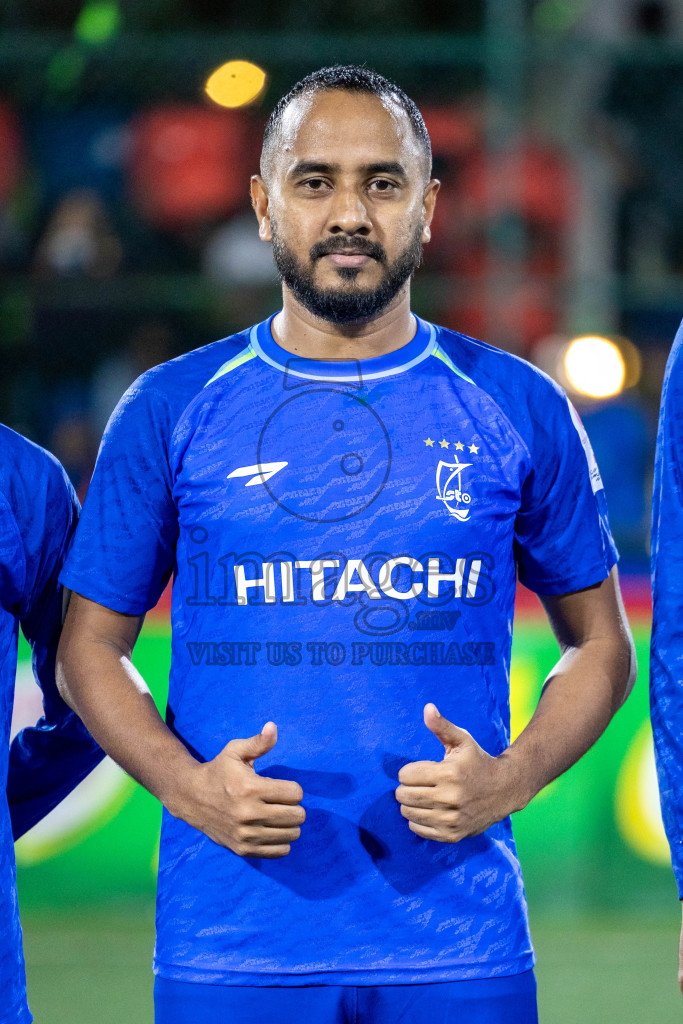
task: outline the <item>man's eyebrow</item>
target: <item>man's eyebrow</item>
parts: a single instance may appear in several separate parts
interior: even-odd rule
[[[328,174],[340,169],[339,164],[333,164],[317,161],[300,161],[290,170],[290,176],[298,176],[308,174]]]
[[[337,172],[341,170],[341,165],[334,163],[328,163],[320,161],[300,161],[289,171],[291,178],[311,174],[328,174]],[[363,165],[359,168],[364,175],[389,174],[406,179],[407,175],[405,169],[402,164],[396,161],[381,161]]]
[[[361,169],[368,175],[383,174],[391,174],[398,177],[407,178],[407,174],[403,165],[395,161],[390,161],[386,162],[379,162],[366,165]]]

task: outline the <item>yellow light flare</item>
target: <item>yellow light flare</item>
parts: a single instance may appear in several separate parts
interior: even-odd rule
[[[206,83],[205,90],[210,99],[220,106],[231,108],[241,107],[254,101],[261,93],[266,83],[266,73],[256,65],[247,61],[235,60],[223,64],[211,74]]]
[[[642,358],[639,350],[630,340],[624,337],[619,337],[618,342],[620,350],[625,362],[626,368],[626,376],[624,384],[625,389],[635,386],[640,380],[642,373]]]
[[[606,338],[595,336],[587,336],[574,339],[567,347],[563,360],[563,368],[571,387],[580,394],[595,398],[607,398],[618,394],[624,389],[626,378],[626,364],[618,345]]]
[[[615,811],[618,828],[623,838],[635,853],[643,859],[655,864],[666,865],[670,862],[670,852],[662,823],[651,726],[646,722],[641,727],[632,741],[620,769],[615,794]]]

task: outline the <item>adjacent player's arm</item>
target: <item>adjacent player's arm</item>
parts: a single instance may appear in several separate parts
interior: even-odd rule
[[[35,677],[43,692],[43,715],[35,725],[25,727],[12,740],[9,755],[7,785],[7,795],[13,838],[17,840],[59,804],[103,759],[104,753],[92,738],[82,721],[59,696],[55,682],[55,661],[62,619],[45,615],[37,637],[22,621],[22,629],[32,649],[32,660]],[[61,597],[61,587],[55,593],[55,604]]]
[[[304,793],[296,782],[262,777],[254,771],[253,762],[272,748],[277,740],[277,727],[270,721],[256,737],[230,740],[218,756],[204,763],[196,760],[162,721],[145,681],[132,663],[132,653],[144,617],[119,613],[73,593],[58,652],[57,681],[62,696],[79,715],[108,754],[161,801],[170,813],[205,833],[217,843],[242,856],[275,858],[286,855],[299,833],[306,813],[299,805]]]
[[[55,660],[63,616],[63,588],[58,582],[58,575],[71,542],[78,518],[79,506],[76,496],[61,467],[43,454],[41,467],[32,464],[33,450],[28,448],[24,473],[15,480],[17,508],[27,519],[2,524],[2,529],[19,537],[21,548],[15,555],[15,567],[25,567],[17,607],[21,628],[31,648],[34,677],[42,691],[43,715],[35,725],[24,727],[10,744],[6,790],[13,835],[16,840],[48,813],[79,784],[105,756],[79,719],[60,697],[55,683]]]
[[[547,678],[533,718],[513,744],[495,758],[483,750],[469,733],[441,716],[433,704],[425,707],[425,724],[444,743],[445,755],[442,762],[423,761],[409,764],[401,768],[396,796],[412,830],[423,837],[451,843],[478,833],[525,806],[546,785],[573,765],[594,744],[630,691],[636,672],[635,653],[618,586],[616,568],[604,582],[574,593],[541,598],[561,649],[561,658]]]
[[[679,898],[683,899],[683,672],[681,668],[683,664],[683,597],[681,585],[683,578],[683,424],[681,414],[683,406],[683,323],[677,334],[668,360],[662,391],[653,487],[651,560],[653,603],[653,621],[650,657],[650,702],[654,745],[663,822],[669,843]],[[683,993],[683,928],[682,924],[679,949],[679,984]]]

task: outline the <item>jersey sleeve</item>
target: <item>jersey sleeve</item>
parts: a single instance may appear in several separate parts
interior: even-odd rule
[[[651,560],[653,599],[653,624],[650,664],[650,701],[657,770],[664,825],[671,849],[673,867],[680,895],[683,899],[683,324],[675,340],[668,362],[663,385],[657,441],[653,495]]]
[[[78,519],[78,500],[61,467],[45,454],[40,472],[32,472],[16,484],[13,517],[16,535],[19,539],[18,563],[21,567],[21,582],[17,597],[18,615],[22,630],[31,647],[33,670],[43,696],[43,715],[36,725],[22,730],[12,741],[9,756],[7,794],[14,837],[18,838],[53,808],[91,771],[104,755],[79,718],[59,696],[55,679],[55,661],[62,621],[63,592],[58,576]]]
[[[2,599],[2,605],[8,609],[18,606],[21,598],[25,576],[25,565],[20,533],[9,502],[0,489],[0,595]]]
[[[114,611],[141,616],[156,604],[173,571],[178,530],[168,452],[172,426],[171,413],[162,388],[156,382],[155,371],[150,371],[135,382],[121,400],[111,418],[104,435],[75,542],[62,575],[64,586]]]
[[[515,549],[520,581],[531,590],[546,595],[572,592],[605,580],[618,557],[609,527],[604,489],[590,443],[579,417],[564,392],[546,378],[539,378],[533,400],[533,427],[530,438],[530,470],[523,484],[521,505],[515,524]]]

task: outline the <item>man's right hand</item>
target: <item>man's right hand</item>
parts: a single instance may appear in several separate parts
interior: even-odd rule
[[[272,722],[267,722],[260,733],[247,739],[234,739],[212,760],[195,766],[190,786],[177,806],[169,807],[170,812],[203,832],[217,843],[244,857],[280,858],[290,853],[290,844],[299,837],[301,824],[305,821],[305,809],[299,805],[304,795],[301,786],[293,781],[273,779],[258,775],[254,768],[254,760],[270,751],[277,741],[277,726]]]
[[[132,662],[132,651],[144,617],[119,613],[75,593],[71,597],[57,658],[57,682],[62,698],[77,712],[101,747],[134,778],[158,798],[174,816],[180,818],[240,856],[278,858],[290,853],[290,844],[299,837],[306,811],[299,805],[304,793],[297,782],[260,777],[254,770],[254,760],[270,751],[277,741],[277,726],[268,721],[261,732],[252,738],[231,740],[213,760],[200,764],[161,719],[149,689]]]

